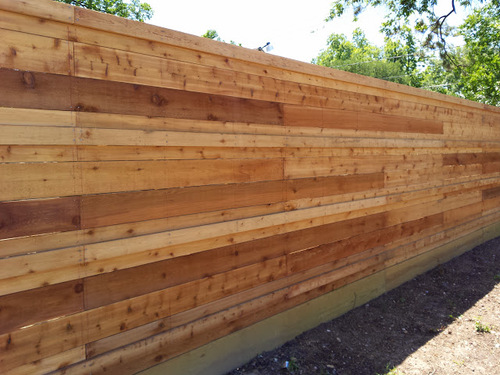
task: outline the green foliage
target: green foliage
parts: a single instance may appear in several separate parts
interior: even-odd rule
[[[437,15],[434,10],[437,0],[335,0],[330,11],[329,20],[342,15],[351,7],[354,11],[355,20],[367,7],[384,7],[386,14],[385,22],[381,26],[381,31],[386,34],[385,46],[375,53],[372,48],[363,46],[362,50],[351,54],[349,58],[341,51],[346,48],[347,40],[331,42],[338,37],[330,36],[328,49],[321,53],[313,62],[323,65],[419,87],[492,105],[500,106],[500,0],[470,0],[450,1],[450,14]],[[456,6],[470,8],[476,6],[458,29],[454,30],[446,26],[445,21],[447,17],[451,17]],[[465,45],[457,48],[447,45],[446,40],[451,35],[464,37]],[[399,68],[394,64],[399,64],[400,74],[406,76],[394,80],[394,73]],[[376,67],[384,62],[387,67]],[[377,61],[367,64],[370,59]]]
[[[208,29],[202,36],[201,34],[202,37],[218,41],[231,44],[241,46],[241,44],[237,43],[236,42],[232,40],[228,42],[225,41],[220,38],[218,33],[217,31],[213,29]]]
[[[216,30],[210,29],[209,28],[202,36],[202,37],[214,40],[221,41],[221,40]]]
[[[491,327],[482,323],[478,318],[475,322],[475,328],[477,332],[482,333],[491,333]]]
[[[386,40],[386,45],[382,48],[377,47],[369,42],[364,33],[360,29],[356,29],[353,34],[351,41],[344,34],[333,34],[329,37],[327,49],[321,52],[312,62],[316,64],[364,75],[383,79],[399,83],[415,86],[420,86],[420,81],[417,70],[417,60],[415,57],[415,45],[410,33],[405,41],[397,40]]]
[[[463,96],[468,99],[474,100],[492,105],[500,105],[500,5],[496,6],[492,3],[481,8],[477,9],[465,20],[464,24],[459,27],[459,34],[463,36],[466,44],[466,48],[464,52],[464,62],[462,70],[461,78],[464,84],[462,90]]]
[[[141,3],[140,0],[130,0],[128,3],[123,0],[55,0],[57,1],[81,7],[101,12],[115,15],[126,18],[143,22],[152,18],[153,14],[153,11],[150,5],[146,3]]]
[[[381,30],[389,38],[399,35],[404,28],[409,27],[415,35],[419,35],[422,40],[422,46],[428,49],[438,51],[441,58],[449,63],[451,62],[448,52],[447,40],[453,33],[453,29],[447,26],[446,21],[449,17],[453,17],[457,7],[458,6],[466,10],[476,4],[488,3],[486,0],[449,0],[449,10],[443,14],[437,14],[434,9],[438,2],[437,0],[334,0],[327,20],[332,20],[343,15],[350,7],[354,13],[354,20],[357,20],[360,14],[369,7],[381,7],[386,15],[385,20],[381,26]],[[491,4],[497,8],[500,4],[500,0],[490,0]]]

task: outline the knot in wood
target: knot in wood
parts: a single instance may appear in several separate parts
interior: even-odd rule
[[[162,106],[166,104],[167,102],[164,98],[156,94],[154,94],[153,96],[152,94],[151,101],[152,103],[157,106]]]
[[[34,75],[30,72],[23,72],[22,79],[23,83],[26,88],[33,89],[35,88],[35,79]]]

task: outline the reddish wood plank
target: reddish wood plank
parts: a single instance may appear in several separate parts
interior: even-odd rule
[[[0,80],[9,90],[0,92],[0,106],[45,109],[69,110],[73,109],[77,111],[142,115],[153,117],[166,117],[207,120],[273,124],[282,124],[282,113],[281,104],[272,102],[236,98],[227,96],[206,94],[131,84],[72,77],[58,75],[15,70],[0,68]]]
[[[322,127],[326,128],[341,129],[363,130],[368,131],[380,131],[429,134],[443,134],[443,123],[439,121],[400,116],[396,116],[377,113],[336,109],[332,109],[308,107],[289,105],[284,105],[284,125],[289,126]]]
[[[443,165],[457,165],[478,164],[483,164],[483,154],[473,153],[455,153],[451,154],[443,154]]]
[[[283,181],[266,181],[253,183],[239,184],[216,185],[148,191],[131,192],[100,195],[91,195],[82,197],[82,227],[87,228],[168,217],[235,208],[274,203],[283,201]]]
[[[43,233],[68,231],[80,229],[80,201],[79,197],[65,197],[63,198],[34,200],[5,202],[0,202],[0,239],[39,234]]]
[[[9,332],[17,328],[40,322],[58,317],[72,314],[83,310],[83,284],[82,280],[73,280],[73,281],[57,284],[22,292],[0,296],[0,334]]]
[[[20,71],[4,68],[0,68],[0,82],[2,82],[2,87],[8,87],[8,90],[0,90],[0,106],[8,107],[46,109],[71,110],[71,94],[70,77],[52,74],[48,74],[25,71]]]
[[[485,162],[483,165],[483,170],[482,170],[484,174],[492,173],[496,173],[500,172],[500,161],[497,161],[493,162]]]
[[[500,186],[498,187],[491,188],[489,189],[483,190],[482,194],[483,200],[486,200],[498,197],[500,196]]]
[[[76,111],[115,113],[135,115],[143,115],[155,117],[166,117],[190,119],[275,124],[282,124],[281,105],[277,103],[237,98],[227,96],[207,94],[123,83],[80,78],[72,78],[74,107]]]
[[[429,120],[412,118],[410,117],[396,116],[359,112],[358,119],[358,129],[362,130],[385,131],[392,132],[419,133],[428,134],[443,134],[443,123],[440,121]]]

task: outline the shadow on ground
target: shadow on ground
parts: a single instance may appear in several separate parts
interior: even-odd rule
[[[279,348],[259,355],[243,367],[233,370],[230,375],[250,374],[254,375],[289,374],[321,374],[341,375],[386,374],[394,366],[399,364],[434,337],[447,329],[452,322],[467,311],[492,290],[500,278],[500,237],[481,245],[459,257],[424,274],[340,317],[306,332]]]

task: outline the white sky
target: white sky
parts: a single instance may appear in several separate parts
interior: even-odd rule
[[[269,41],[275,48],[269,53],[306,62],[310,62],[312,58],[317,56],[321,49],[325,48],[328,36],[332,33],[343,33],[350,36],[355,28],[362,26],[371,41],[378,44],[383,44],[383,36],[379,34],[378,29],[384,14],[377,15],[374,11],[362,15],[359,23],[352,23],[352,15],[348,15],[340,20],[325,22],[324,20],[328,15],[332,0],[252,0],[248,1],[228,0],[143,0],[151,5],[156,14],[148,22],[159,26],[200,36],[210,29],[215,29],[223,40],[228,41],[233,40],[248,48],[256,48],[263,45]]]
[[[270,41],[274,48],[270,53],[310,63],[326,45],[328,36],[333,33],[342,33],[350,37],[355,27],[362,27],[371,43],[383,45],[383,36],[379,31],[379,26],[383,20],[383,8],[369,9],[364,12],[357,23],[352,22],[352,13],[346,14],[340,19],[328,22],[323,21],[328,15],[332,0],[252,0],[248,1],[226,0],[143,0],[151,5],[155,13],[153,18],[148,23],[198,36],[202,35],[209,29],[215,29],[223,40],[228,41],[233,40],[248,48],[256,48]],[[445,14],[450,6],[449,0],[442,0],[440,9]]]

